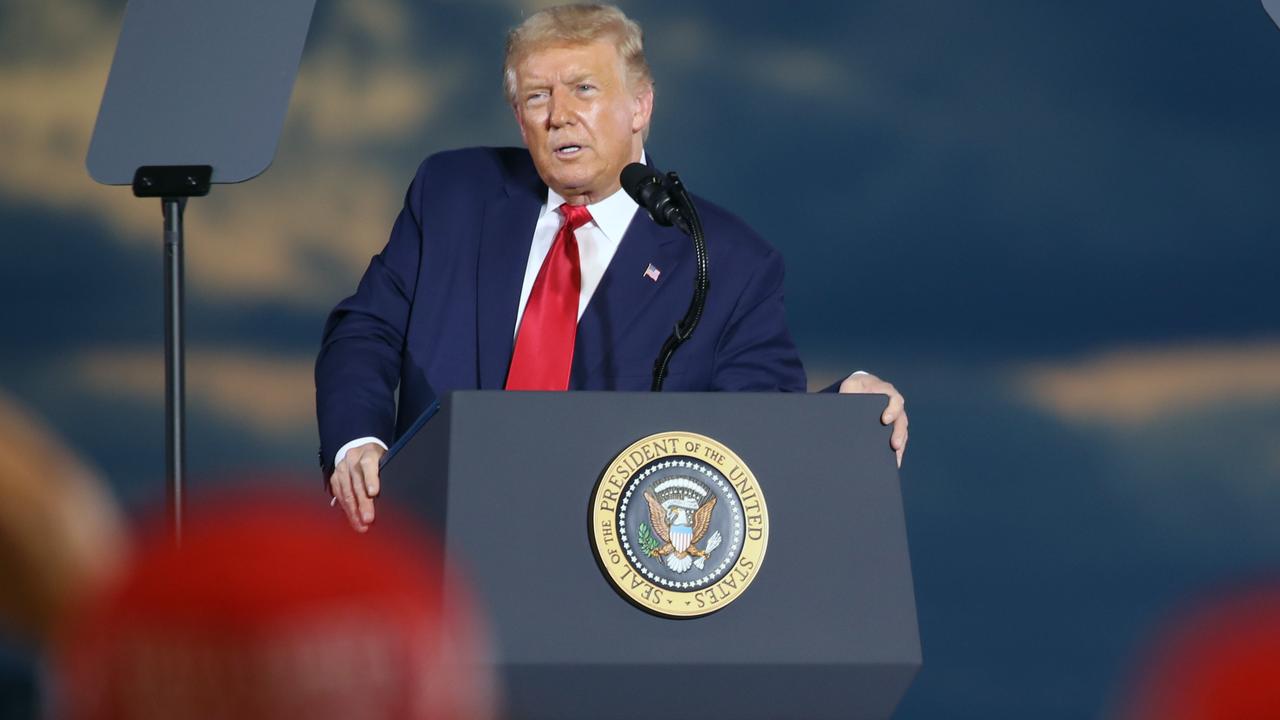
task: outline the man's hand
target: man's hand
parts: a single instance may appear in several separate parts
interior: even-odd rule
[[[898,468],[901,466],[908,439],[908,419],[905,409],[905,399],[892,384],[873,375],[865,373],[853,373],[840,383],[839,392],[843,394],[860,393],[885,394],[889,396],[889,401],[881,417],[882,424],[887,425],[892,423],[894,427],[891,437],[891,447],[896,451]]]
[[[379,461],[386,452],[385,448],[375,443],[366,443],[349,450],[330,477],[330,491],[344,510],[353,529],[365,533],[375,518],[373,498],[379,494]]]

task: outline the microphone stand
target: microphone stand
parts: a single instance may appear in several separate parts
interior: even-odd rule
[[[677,227],[692,239],[696,258],[696,271],[693,296],[689,307],[684,316],[675,326],[672,333],[664,343],[655,362],[651,387],[651,392],[661,392],[670,360],[677,348],[689,339],[703,315],[709,286],[707,250],[701,222],[690,195],[674,170],[667,175],[667,186],[673,198],[679,206]]]

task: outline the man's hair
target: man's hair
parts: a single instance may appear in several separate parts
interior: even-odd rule
[[[616,6],[599,4],[572,4],[547,8],[532,15],[508,33],[504,66],[504,83],[507,100],[514,104],[516,97],[516,83],[515,66],[532,52],[551,46],[585,44],[604,39],[612,40],[624,62],[629,88],[633,89],[652,84],[652,77],[644,54],[642,30]]]

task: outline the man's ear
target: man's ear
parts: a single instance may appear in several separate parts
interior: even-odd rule
[[[634,94],[635,109],[633,113],[632,132],[641,132],[649,125],[653,108],[654,96],[653,88],[651,84],[646,85]]]

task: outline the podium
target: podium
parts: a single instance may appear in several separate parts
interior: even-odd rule
[[[877,421],[886,401],[882,395],[465,391],[444,398],[436,415],[385,458],[380,504],[417,517],[439,530],[451,562],[469,580],[494,637],[494,657],[508,717],[606,720],[626,718],[889,718],[920,667],[921,655],[900,488],[888,429]],[[655,614],[619,590],[592,527],[602,484],[632,468],[618,456],[643,438],[671,431],[707,437],[729,449],[749,468],[768,507],[767,546],[747,587],[709,614],[684,619]],[[656,507],[645,515],[637,492],[633,513],[661,526]],[[726,538],[719,555],[737,546]],[[653,459],[637,455],[636,468]],[[729,498],[720,507],[738,508]]]

